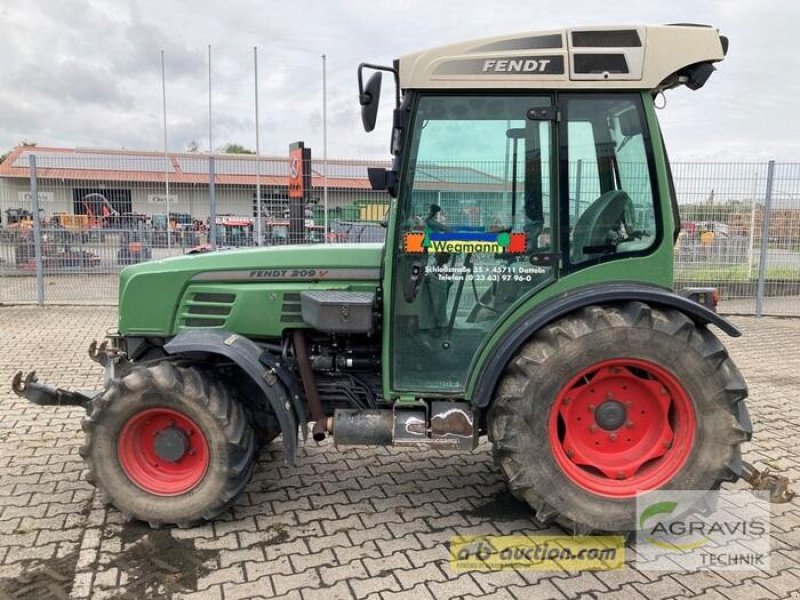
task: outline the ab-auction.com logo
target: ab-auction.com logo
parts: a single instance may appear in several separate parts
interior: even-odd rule
[[[576,571],[622,569],[625,565],[625,540],[623,536],[511,535],[500,536],[486,535],[470,535],[452,537],[449,542],[450,566],[455,570],[478,570],[491,571],[505,568],[548,571]]]
[[[523,254],[526,250],[526,234],[520,233],[447,232],[415,232],[405,234],[404,248],[406,253],[422,253],[426,251],[436,253],[477,253],[496,254],[500,253]]]
[[[768,562],[770,545],[769,538],[769,503],[764,497],[748,491],[677,491],[657,493],[658,497],[648,494],[648,502],[637,498],[637,567],[644,569],[667,570],[706,568],[763,568]]]

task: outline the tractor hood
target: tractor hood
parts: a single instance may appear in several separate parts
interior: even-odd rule
[[[376,286],[380,281],[383,244],[326,244],[320,245],[284,246],[214,252],[163,259],[131,266],[121,271],[119,290],[119,332],[123,335],[142,335],[159,336],[172,335],[182,327],[177,316],[191,290],[196,289],[210,297],[228,292],[238,293],[242,301],[237,300],[237,305],[264,312],[268,307],[252,305],[257,296],[262,302],[265,296],[262,292],[271,290],[343,288],[350,284]]]

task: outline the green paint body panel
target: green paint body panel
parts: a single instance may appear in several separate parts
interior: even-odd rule
[[[165,259],[132,266],[123,270],[120,277],[119,306],[119,330],[122,335],[170,336],[187,327],[186,317],[225,321],[219,326],[246,335],[256,337],[279,337],[285,328],[305,327],[301,321],[281,321],[285,297],[309,289],[347,289],[355,291],[374,291],[378,285],[383,245],[378,244],[340,244],[334,245],[286,246],[216,252]],[[196,294],[235,294],[235,300],[224,314],[219,311],[228,303],[197,301]],[[335,279],[318,270],[357,270],[361,276],[357,279]],[[264,271],[283,270],[292,279],[263,279]],[[193,306],[209,306],[220,314],[192,314],[187,311]],[[202,280],[228,273],[232,281]],[[374,270],[374,277],[363,279],[365,270]],[[304,276],[314,270],[322,276]],[[300,314],[290,309],[287,314]]]

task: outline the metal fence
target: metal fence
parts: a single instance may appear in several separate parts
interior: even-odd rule
[[[178,155],[84,152],[74,154],[30,148],[0,170],[0,303],[116,304],[118,272],[127,264],[221,247],[330,242],[381,242],[385,231],[380,223],[389,207],[389,195],[371,190],[365,174],[368,166],[388,166],[387,162],[355,160],[310,161],[304,182],[306,189],[302,201],[290,201],[291,184],[303,167],[281,157]],[[722,291],[722,313],[800,315],[800,164],[770,163],[673,163],[672,167],[683,227],[675,247],[675,286],[714,286]],[[40,229],[36,231],[37,200]]]
[[[672,165],[682,221],[682,230],[675,248],[675,287],[691,285],[719,287],[723,300],[721,311],[734,313],[800,315],[800,163],[680,163]]]
[[[292,243],[351,242],[382,241],[385,230],[381,224],[390,203],[387,193],[372,191],[366,176],[368,166],[389,167],[387,161],[341,160],[314,160],[293,164],[285,158],[242,155],[211,156],[195,153],[160,155],[29,148],[4,163],[0,171],[0,303],[55,303],[116,304],[118,272],[125,266],[139,262],[219,248],[278,245]],[[292,198],[291,182],[296,179],[306,187],[298,199]]]

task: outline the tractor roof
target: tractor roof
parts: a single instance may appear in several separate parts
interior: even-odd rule
[[[727,40],[716,29],[701,25],[666,25],[658,26],[577,27],[543,32],[530,32],[463,42],[403,56],[399,61],[400,83],[402,89],[438,89],[453,88],[476,89],[664,89],[685,83],[693,88],[700,87],[712,70],[709,64],[722,60],[727,50]],[[698,65],[706,65],[699,85],[694,84],[691,69]]]

